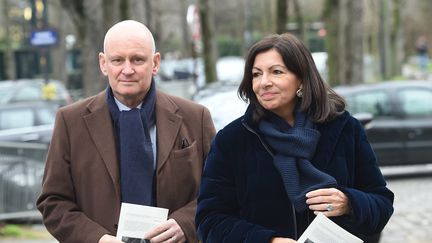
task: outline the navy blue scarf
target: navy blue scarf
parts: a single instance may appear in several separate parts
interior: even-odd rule
[[[154,172],[154,159],[152,146],[152,142],[150,136],[150,129],[155,123],[155,111],[156,93],[154,80],[152,83],[148,92],[144,99],[140,111],[136,107],[130,111],[120,111],[116,103],[110,86],[107,87],[107,100],[108,106],[116,131],[117,149],[120,161],[120,173],[122,201],[123,202],[145,205],[154,205],[154,188],[153,184]]]
[[[320,137],[320,132],[313,128],[313,123],[307,117],[305,113],[297,111],[295,114],[295,120],[294,127],[292,127],[282,119],[275,115],[271,115],[270,122],[262,119],[259,124],[259,129],[264,135],[266,140],[276,153],[273,159],[274,164],[281,176],[288,196],[298,213],[304,211],[308,208],[305,195],[308,192],[319,188],[330,187],[337,185],[336,180],[331,176],[319,170],[312,165],[310,161],[313,157]]]

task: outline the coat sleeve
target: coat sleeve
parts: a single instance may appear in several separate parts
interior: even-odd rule
[[[350,231],[355,232],[359,235],[367,236],[373,234],[381,232],[389,220],[393,212],[393,206],[394,194],[386,187],[386,183],[382,174],[378,166],[377,160],[372,148],[368,141],[364,130],[360,123],[355,122],[353,126],[354,131],[355,147],[353,158],[354,162],[353,185],[339,188],[349,197],[352,210],[351,215],[348,219],[342,220],[341,224],[345,225]]]
[[[249,222],[240,218],[239,215],[240,206],[237,200],[233,160],[230,155],[234,149],[233,144],[225,143],[226,139],[221,139],[223,130],[215,136],[211,149],[206,161],[199,193],[196,220],[198,236],[202,242],[269,242],[271,238],[275,235],[275,232]]]
[[[102,235],[109,234],[110,231],[93,221],[83,213],[77,203],[73,179],[71,173],[69,136],[67,131],[65,119],[60,110],[57,114],[52,138],[46,161],[45,170],[43,180],[42,192],[37,201],[37,206],[43,217],[43,222],[50,233],[58,240],[65,243],[86,242],[98,242]]]

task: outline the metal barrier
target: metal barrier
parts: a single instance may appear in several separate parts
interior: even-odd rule
[[[13,142],[0,141],[0,220],[13,219],[19,219],[34,218],[38,216],[35,202],[40,193],[46,155],[48,147],[48,144],[35,143]]]

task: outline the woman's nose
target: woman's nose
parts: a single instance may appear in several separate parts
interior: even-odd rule
[[[271,80],[270,75],[263,73],[265,74],[262,74],[261,82],[261,86],[265,87],[270,86],[272,85],[272,81]]]

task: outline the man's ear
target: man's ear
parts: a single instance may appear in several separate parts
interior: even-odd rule
[[[161,57],[160,53],[158,52],[156,52],[153,56],[153,61],[152,74],[155,75],[157,74],[160,67]]]
[[[100,69],[103,74],[103,75],[107,76],[106,63],[106,57],[104,53],[102,52],[100,52],[99,55],[99,63]]]

